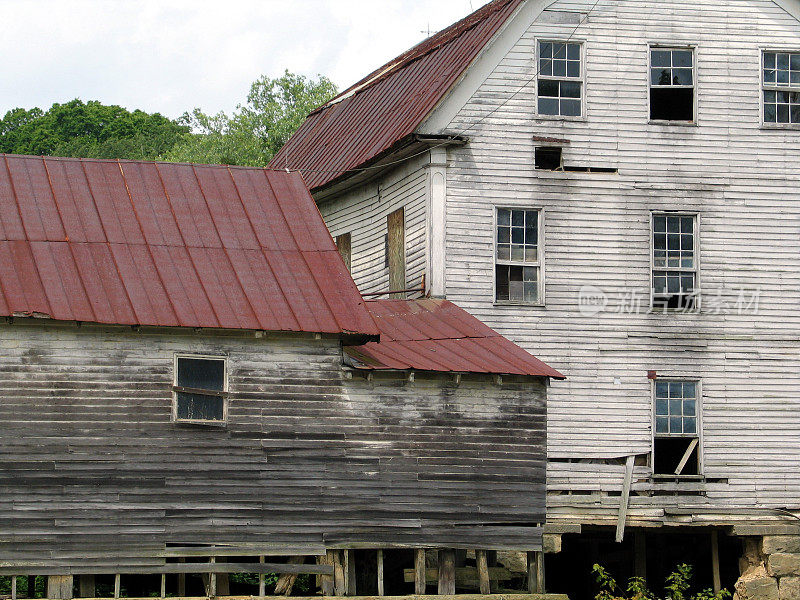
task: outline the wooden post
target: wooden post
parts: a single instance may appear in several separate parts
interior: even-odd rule
[[[382,549],[377,549],[377,580],[378,596],[385,596],[384,583],[384,553]]]
[[[545,593],[544,560],[544,553],[540,551],[538,552],[527,552],[528,572],[528,587],[529,593],[537,593],[541,594]]]
[[[330,575],[321,575],[321,588],[323,596],[330,596],[334,595],[334,577]],[[325,557],[321,557],[324,564],[334,566],[335,562],[334,555],[336,551],[328,550]]]
[[[438,594],[443,595],[455,595],[455,551],[451,549],[441,549],[438,554],[439,558],[438,577]]]
[[[426,551],[423,549],[415,549],[415,595],[424,595],[426,591]]]
[[[217,577],[216,573],[209,573],[207,595],[212,598],[217,597]],[[210,557],[210,563],[212,564],[216,563],[216,557]]]
[[[47,597],[50,599],[69,599],[73,598],[73,575],[52,575],[48,576],[47,593]]]
[[[634,534],[634,576],[646,579],[647,575],[646,548],[646,539],[644,531],[637,530]]]
[[[344,550],[345,580],[345,595],[352,596],[356,595],[356,573],[355,556],[353,550]]]
[[[625,472],[622,491],[620,499],[620,503],[615,541],[620,544],[624,538],[624,532],[629,502],[630,491],[635,457],[636,456],[632,455],[627,457],[625,468]]]
[[[120,598],[121,578],[120,574],[116,574],[115,576],[114,593],[114,598]]]
[[[95,587],[95,575],[79,575],[79,594],[81,598],[94,598],[96,594]]]
[[[343,551],[339,550],[333,550],[334,582],[334,595],[338,596],[342,596],[346,595],[345,568]]]
[[[720,565],[719,558],[719,540],[718,531],[715,530],[711,532],[712,569],[713,581],[713,589],[715,593],[719,593],[721,589]]]
[[[178,574],[177,593],[179,597],[186,597],[186,574]],[[179,558],[178,561],[180,563],[185,563],[185,558]]]
[[[285,573],[280,575],[276,584],[275,595],[284,595],[289,596],[299,574],[293,574]],[[289,564],[297,564],[301,565],[305,563],[305,555],[301,556],[291,556],[288,561]]]
[[[161,578],[161,582],[160,597],[165,599],[166,595],[166,574],[162,574]]]
[[[475,549],[476,557],[476,562],[479,580],[480,592],[483,595],[487,595],[491,593],[491,588],[489,575],[487,554],[485,550],[479,550]]]
[[[11,600],[17,600],[17,576],[12,576],[11,579]]]
[[[265,573],[260,573],[258,577],[259,585],[259,597],[263,598],[266,594],[265,581]],[[259,563],[265,563],[265,556],[259,556]]]

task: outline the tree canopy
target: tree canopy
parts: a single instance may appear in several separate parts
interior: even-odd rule
[[[308,114],[334,97],[338,91],[335,84],[323,75],[313,79],[291,73],[287,70],[282,77],[274,79],[263,76],[253,83],[244,105],[239,105],[231,115],[221,112],[214,115],[205,114],[199,107],[184,115],[182,121],[190,125],[194,132],[183,137],[182,141],[164,154],[163,158],[170,161],[256,166],[265,166],[302,123]]]
[[[0,151],[5,153],[97,158],[155,159],[171,150],[190,130],[189,126],[170,119],[158,113],[149,114],[140,110],[129,111],[118,105],[105,105],[97,101],[82,102],[79,98],[63,104],[54,104],[49,110],[16,108],[7,112],[0,122]]]

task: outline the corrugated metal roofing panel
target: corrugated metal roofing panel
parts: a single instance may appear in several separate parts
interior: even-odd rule
[[[272,160],[269,167],[282,169],[301,170],[309,187],[315,189],[330,183],[345,173],[370,161],[416,130],[506,21],[524,0],[494,0],[464,19],[426,40],[369,75],[312,114]]]
[[[254,169],[162,163],[50,158],[3,155],[0,170],[0,316],[40,314],[59,320],[137,325],[176,326],[377,335],[377,329],[330,236],[300,175]]]
[[[413,300],[374,300],[366,303],[381,332],[380,342],[371,342],[362,346],[345,348],[346,352],[363,368],[379,370],[411,370],[544,376],[563,379],[562,375],[451,302],[437,299]]]

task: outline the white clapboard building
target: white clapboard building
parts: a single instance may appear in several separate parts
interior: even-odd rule
[[[694,564],[698,585],[735,587],[743,600],[759,590],[769,598],[800,598],[800,105],[800,2],[789,0],[559,0],[494,0],[366,77],[312,115],[272,162],[273,167],[301,171],[362,293],[447,297],[568,376],[548,393],[547,590],[588,598],[591,564],[608,565],[620,578],[643,574],[655,588],[679,561]]]

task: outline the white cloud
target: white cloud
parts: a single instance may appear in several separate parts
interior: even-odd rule
[[[0,116],[13,107],[45,107],[77,97],[177,116],[197,105],[208,111],[229,110],[244,99],[251,82],[261,75],[279,76],[284,69],[308,75],[325,74],[344,88],[426,37],[425,29],[440,30],[489,0],[275,0],[190,1],[186,0],[0,0],[0,51],[4,66],[0,86]]]

